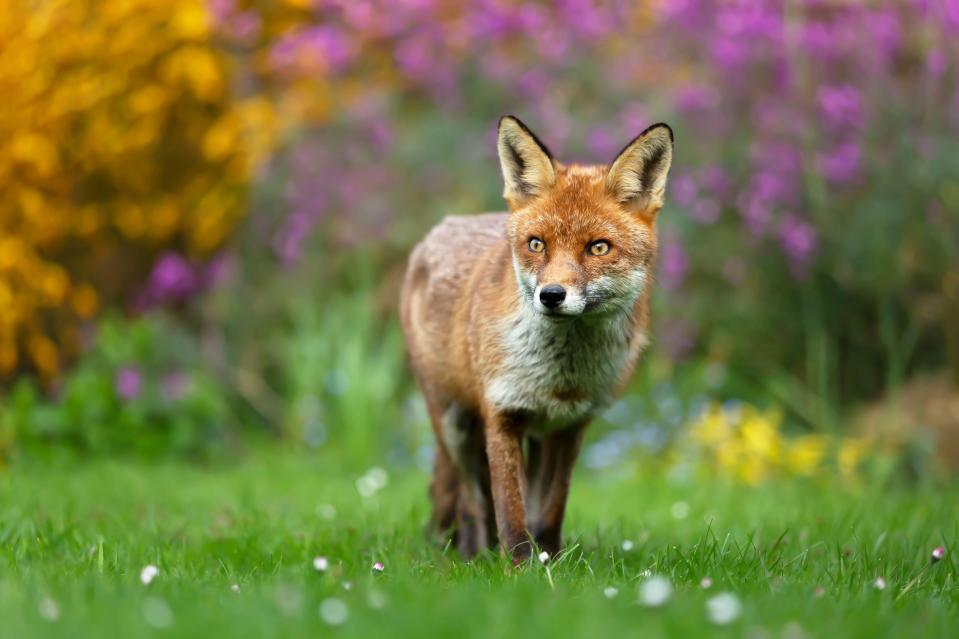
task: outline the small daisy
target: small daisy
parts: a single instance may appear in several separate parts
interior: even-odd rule
[[[234,593],[239,593],[240,591],[240,586],[235,583],[230,586],[230,591]]]
[[[314,569],[320,572],[325,572],[329,567],[329,563],[328,559],[324,556],[317,556],[313,558],[313,565]]]
[[[634,547],[634,542],[631,540],[626,539],[622,542],[621,546],[622,550],[627,552],[631,551]]]
[[[713,584],[711,577],[706,576],[701,579],[700,584],[701,589],[709,589]]]
[[[741,613],[742,607],[741,603],[737,596],[732,593],[724,592],[716,595],[708,600],[706,604],[707,608],[707,614],[711,622],[717,625],[726,625],[736,620]]]
[[[549,553],[545,551],[543,551],[539,553],[538,558],[541,563],[545,564],[549,559]]]
[[[603,591],[604,596],[608,599],[613,599],[618,595],[619,591],[616,587],[612,586],[607,586]]]
[[[875,580],[873,585],[876,589],[881,591],[885,589],[887,585],[886,580],[882,576],[878,576]]]
[[[935,563],[943,559],[946,553],[946,549],[942,546],[938,546],[932,551],[931,558],[931,562]]]
[[[668,578],[661,576],[652,576],[644,582],[640,588],[640,602],[648,607],[660,607],[666,604],[672,595],[672,585]]]
[[[56,622],[60,617],[60,609],[58,604],[54,599],[49,596],[44,596],[40,601],[38,607],[38,612],[42,618],[50,622]]]
[[[141,570],[140,575],[140,580],[144,585],[148,585],[158,576],[159,572],[158,568],[154,565],[151,564],[146,566]]]
[[[328,598],[321,602],[319,610],[320,615],[324,622],[330,625],[340,625],[346,622],[349,616],[349,611],[346,603],[339,599],[335,598]]]
[[[385,570],[385,565],[381,562],[378,561],[373,564],[372,569],[374,572],[381,573]]]

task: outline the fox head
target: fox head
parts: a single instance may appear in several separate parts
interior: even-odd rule
[[[631,311],[650,279],[657,248],[655,217],[664,202],[665,187],[672,157],[673,133],[667,124],[653,124],[627,145],[609,165],[564,165],[555,160],[542,142],[517,117],[503,116],[498,123],[498,152],[505,184],[504,193],[510,212],[508,232],[517,280],[524,300],[538,312],[555,319]]]

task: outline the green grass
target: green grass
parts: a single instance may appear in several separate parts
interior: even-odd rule
[[[360,499],[354,483],[358,475],[341,467],[335,456],[273,453],[226,467],[204,469],[174,464],[148,467],[102,461],[60,468],[13,468],[0,477],[0,637],[154,636],[253,637],[379,636],[528,637],[710,636],[789,637],[954,637],[959,626],[959,584],[952,550],[958,529],[956,488],[872,489],[787,481],[755,488],[643,476],[633,472],[579,473],[574,483],[566,531],[571,548],[548,568],[537,563],[514,571],[495,554],[467,564],[425,540],[421,528],[427,516],[426,476],[413,470],[392,471],[388,486],[371,499]],[[727,627],[712,626],[706,616],[706,601],[720,591],[734,592],[742,602],[742,616]],[[668,577],[675,588],[667,605],[652,610],[637,602],[645,570]],[[330,597],[345,603],[349,617],[341,626],[329,627],[318,611]],[[148,587],[139,582],[140,569],[149,563],[159,566],[159,575]],[[951,550],[942,562],[929,566],[929,552],[938,544]],[[333,565],[325,574],[313,570],[310,559],[322,553]],[[369,567],[377,560],[385,563],[385,573],[375,576]],[[889,584],[882,592],[871,585],[880,574]],[[699,587],[704,575],[714,580],[709,591]],[[609,585],[620,591],[613,599],[603,595]]]

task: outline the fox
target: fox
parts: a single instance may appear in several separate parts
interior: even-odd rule
[[[411,251],[400,293],[400,318],[413,375],[421,391],[437,443],[429,494],[433,506],[429,529],[453,544],[465,560],[496,546],[517,565],[528,561],[534,552],[553,558],[562,550],[562,527],[571,480],[588,423],[622,392],[649,340],[649,299],[657,252],[656,217],[663,205],[673,150],[673,130],[664,123],[653,124],[628,143],[608,165],[561,164],[522,120],[506,114],[498,122],[497,148],[507,212],[445,217]]]

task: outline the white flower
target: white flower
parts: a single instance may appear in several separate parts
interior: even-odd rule
[[[146,566],[141,570],[140,575],[140,580],[144,585],[148,585],[159,575],[159,570],[156,566],[151,564]]]
[[[649,607],[660,607],[667,603],[671,596],[672,592],[672,585],[668,578],[656,575],[651,577],[644,582],[640,588],[640,602]]]
[[[607,586],[603,591],[604,596],[609,599],[613,599],[618,595],[619,591],[616,587],[612,586]]]
[[[706,602],[707,612],[708,617],[711,622],[718,625],[726,625],[736,620],[741,613],[742,607],[739,599],[732,593],[724,592],[718,594],[711,598]]]
[[[49,596],[44,596],[40,601],[38,607],[38,611],[41,617],[47,621],[54,622],[60,618],[60,609],[58,603]]]
[[[874,586],[875,588],[880,591],[885,589],[887,584],[885,579],[881,575],[875,579]]]
[[[142,607],[142,612],[147,625],[159,629],[169,628],[173,622],[173,613],[170,607],[164,600],[154,597],[149,597],[144,600]]]
[[[343,589],[348,591],[352,589],[353,585],[351,581],[347,580],[342,582],[342,587]]]
[[[631,540],[626,539],[622,542],[621,546],[622,550],[627,552],[631,551],[634,547],[634,542]]]
[[[320,572],[325,572],[329,567],[329,563],[328,559],[324,556],[315,556],[312,562],[314,569]]]
[[[549,559],[549,553],[545,551],[543,551],[539,553],[538,558],[541,563],[545,564]]]
[[[330,625],[340,625],[346,622],[349,615],[349,611],[346,603],[339,599],[335,598],[328,598],[321,602],[319,610],[320,615],[324,622]]]
[[[700,584],[701,589],[709,589],[713,583],[710,577],[706,576],[701,579]]]
[[[357,489],[361,496],[365,498],[371,497],[386,486],[388,482],[388,474],[383,468],[375,467],[367,471],[364,475],[357,479],[356,484]]]
[[[230,591],[234,593],[239,593],[240,591],[240,586],[235,583],[230,586]]]
[[[373,563],[372,569],[373,571],[381,573],[385,570],[385,565],[381,562],[378,561]]]

